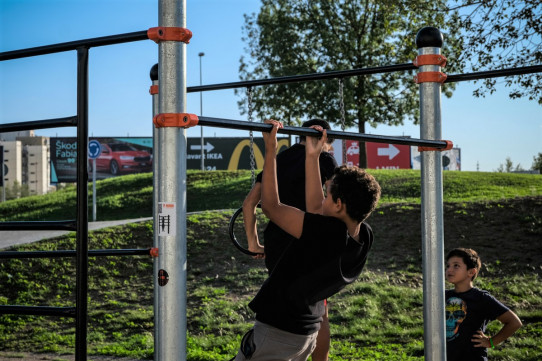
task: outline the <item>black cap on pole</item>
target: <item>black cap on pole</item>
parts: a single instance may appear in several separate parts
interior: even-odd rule
[[[417,48],[432,47],[436,47],[440,48],[443,44],[443,38],[442,34],[438,28],[432,27],[425,27],[418,31],[416,38],[416,42]]]
[[[158,63],[152,67],[150,71],[150,75],[151,81],[157,81],[158,79]]]

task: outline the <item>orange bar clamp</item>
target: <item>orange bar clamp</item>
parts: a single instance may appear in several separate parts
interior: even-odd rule
[[[186,113],[164,113],[156,115],[153,119],[153,122],[156,128],[167,127],[177,127],[186,128],[198,125],[199,120],[198,116],[194,114]]]
[[[443,67],[447,66],[446,65],[447,59],[443,55],[435,54],[427,54],[423,55],[418,55],[415,60],[414,59],[413,65],[417,67],[425,65],[437,65]]]
[[[161,41],[174,41],[183,42],[188,44],[192,36],[192,32],[186,28],[176,27],[156,27],[148,29],[147,34],[148,38],[158,43]]]
[[[158,85],[151,85],[150,90],[149,88],[149,93],[152,95],[158,94],[159,92],[159,90]]]
[[[442,151],[449,150],[453,148],[453,144],[452,141],[445,140],[441,140],[443,141],[447,144],[445,148],[441,148],[427,147],[419,146],[418,149],[419,152],[428,151]]]
[[[421,83],[430,82],[444,83],[447,77],[447,75],[441,72],[421,72],[414,76],[414,79],[417,84]]]

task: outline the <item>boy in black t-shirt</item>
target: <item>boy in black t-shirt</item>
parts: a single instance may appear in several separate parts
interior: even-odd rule
[[[272,222],[294,237],[293,241],[289,244],[271,273],[249,305],[256,314],[255,327],[245,335],[235,360],[282,360],[305,361],[314,349],[324,310],[323,300],[331,296],[356,279],[364,266],[373,241],[372,230],[364,221],[376,207],[380,196],[380,187],[374,178],[357,167],[344,167],[337,168],[324,196],[320,179],[318,158],[328,135],[321,127],[314,127],[323,133],[321,138],[307,137],[305,166],[306,178],[306,212],[281,203],[278,195],[276,173],[277,130],[283,125],[276,121],[266,121],[273,124],[271,134],[264,133],[266,151],[262,183],[262,209]]]
[[[265,258],[265,264],[270,274],[286,248],[294,238],[270,221],[264,231],[265,248],[260,244],[256,228],[256,208],[261,199],[261,187],[262,173],[259,173],[253,187],[243,202],[243,216],[249,251],[261,254],[252,257],[258,259]],[[277,181],[279,196],[282,203],[305,211],[305,149],[306,137],[300,136],[300,142],[277,154]],[[312,361],[327,361],[330,345],[330,335],[327,303],[326,309],[318,335],[316,348],[312,356]],[[333,141],[328,138],[319,157],[320,173],[322,186],[331,179],[337,164],[335,158],[327,151]],[[314,118],[303,123],[302,127],[320,126],[325,129],[330,129],[329,123],[322,119]]]
[[[481,267],[481,259],[473,249],[457,248],[449,252],[446,257],[446,280],[454,285],[454,290],[446,290],[446,321],[447,361],[487,361],[487,348],[492,348],[503,342],[520,328],[522,324],[517,315],[486,291],[473,287],[473,283]],[[504,324],[500,331],[493,336],[485,335],[487,324],[496,318]]]

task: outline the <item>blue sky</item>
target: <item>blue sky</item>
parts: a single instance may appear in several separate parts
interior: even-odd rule
[[[473,82],[461,82],[451,99],[442,99],[442,138],[452,140],[461,150],[463,170],[495,171],[507,158],[527,169],[531,167],[535,155],[542,151],[542,107],[535,102],[524,100],[510,100],[506,89],[501,85],[495,94],[482,98],[474,98],[471,93],[476,87]],[[158,0],[0,0],[0,52],[90,38],[140,31],[158,25]],[[150,136],[152,132],[152,114],[151,99],[148,91],[151,84],[149,70],[158,61],[158,47],[154,42],[147,40],[138,42],[91,49],[89,59],[89,134],[95,136]],[[68,52],[29,58],[0,62],[0,124],[71,116],[76,114],[76,52]],[[199,85],[199,52],[205,52],[202,62],[203,84],[238,81],[239,58],[243,55],[242,28],[244,21],[243,14],[257,12],[259,8],[259,0],[187,0],[187,27],[195,34],[187,48],[187,86]],[[241,116],[233,89],[203,93],[203,115],[215,117],[244,120],[247,116]],[[418,125],[406,124],[400,127],[385,127],[371,128],[367,132],[384,135],[409,135],[416,138],[420,137]],[[246,132],[204,127],[204,136],[245,136]],[[38,135],[55,136],[75,136],[75,129],[62,128],[36,131]],[[199,93],[187,95],[187,112],[200,114]],[[200,137],[200,127],[187,130],[188,137]]]

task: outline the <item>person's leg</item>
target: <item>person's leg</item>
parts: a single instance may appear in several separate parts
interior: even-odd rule
[[[326,300],[326,306],[325,313],[322,320],[320,330],[319,330],[316,342],[316,347],[312,354],[312,361],[327,361],[329,356],[330,344],[330,330],[328,314],[328,304]]]

